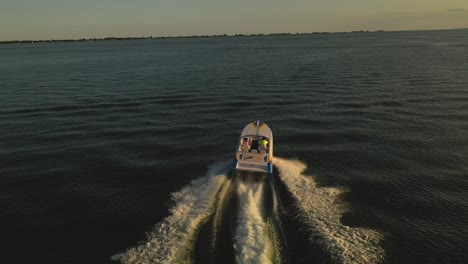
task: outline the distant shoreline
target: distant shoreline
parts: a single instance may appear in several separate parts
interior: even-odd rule
[[[51,43],[57,43],[80,42],[90,42],[111,41],[134,40],[162,39],[192,38],[210,38],[233,37],[247,37],[270,36],[300,35],[330,34],[346,34],[365,33],[388,32],[399,32],[397,31],[392,31],[376,30],[372,31],[366,30],[358,30],[360,31],[338,32],[320,32],[298,33],[288,33],[248,34],[225,34],[203,35],[172,36],[160,36],[138,37],[115,37],[93,38],[67,39],[34,40],[22,40],[0,41],[0,45],[5,44],[28,44]],[[405,30],[400,32],[409,31],[426,31],[449,30],[466,30],[464,27],[459,29],[443,29],[421,30]]]
[[[48,43],[56,43],[79,42],[87,42],[110,41],[133,40],[163,39],[191,38],[211,38],[234,37],[244,37],[267,36],[273,36],[296,35],[301,35],[324,34],[332,34],[355,33],[365,33],[380,32],[384,32],[384,30],[369,31],[359,30],[361,31],[341,32],[321,32],[299,33],[288,33],[250,34],[225,34],[203,35],[172,36],[160,36],[138,37],[115,37],[93,38],[67,39],[36,40],[22,40],[0,41],[0,44],[25,44]]]

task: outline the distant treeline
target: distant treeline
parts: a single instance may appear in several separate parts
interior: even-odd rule
[[[342,32],[321,32],[299,33],[281,33],[259,34],[234,34],[230,35],[228,34],[206,35],[199,35],[177,36],[160,36],[152,37],[154,36],[144,37],[116,37],[94,38],[66,39],[37,40],[20,40],[4,41],[0,41],[0,44],[19,44],[42,43],[70,42],[87,42],[108,41],[131,40],[157,39],[180,38],[207,38],[230,37],[241,37],[264,36],[272,36],[295,35],[325,34],[350,33],[356,33],[379,32],[383,32],[383,30],[373,31],[368,31],[360,30],[362,31]]]

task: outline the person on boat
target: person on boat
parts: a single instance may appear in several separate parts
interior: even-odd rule
[[[265,138],[260,138],[259,142],[259,146],[258,148],[260,152],[263,151],[265,151],[266,152],[268,148],[267,149],[268,140]]]
[[[251,144],[249,138],[244,138],[241,146],[241,150],[244,151],[249,151],[250,149]]]

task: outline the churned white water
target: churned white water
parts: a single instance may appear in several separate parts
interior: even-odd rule
[[[216,202],[216,196],[219,190],[225,186],[228,180],[225,169],[227,165],[223,163],[214,166],[210,168],[206,176],[192,181],[190,185],[173,194],[173,199],[176,204],[170,211],[170,215],[161,222],[157,224],[153,231],[149,235],[146,243],[130,249],[124,254],[114,256],[113,260],[119,260],[123,263],[191,263],[190,252],[199,227],[208,218],[215,208]]]
[[[267,222],[263,215],[263,195],[265,183],[253,183],[237,181],[237,192],[239,200],[239,211],[235,239],[236,259],[238,263],[242,264],[267,263],[273,263],[274,253],[274,246],[269,235]]]
[[[135,247],[122,254],[112,257],[124,263],[189,263],[193,262],[190,255],[200,226],[205,222],[216,209],[218,199],[222,199],[230,189],[228,185],[233,184],[235,188],[238,201],[237,219],[234,238],[234,245],[237,263],[242,264],[260,263],[264,264],[277,262],[278,253],[275,244],[276,237],[274,227],[266,217],[264,195],[267,182],[260,182],[244,181],[238,178],[231,182],[227,178],[226,163],[211,167],[206,176],[193,181],[190,185],[173,194],[173,199],[176,204],[170,211],[170,215],[158,224],[149,235],[146,243]],[[383,235],[375,230],[363,228],[354,228],[344,225],[339,221],[345,209],[338,199],[344,190],[337,188],[318,187],[311,177],[302,174],[307,165],[299,161],[276,158],[275,165],[279,171],[279,178],[285,185],[300,210],[300,217],[311,243],[319,246],[326,252],[330,254],[333,261],[337,263],[350,264],[359,263],[378,263],[384,259],[384,252],[380,245]],[[273,197],[277,196],[273,191]]]
[[[339,220],[345,210],[337,198],[343,193],[343,190],[336,188],[328,188],[318,187],[311,177],[302,174],[307,165],[299,161],[275,158],[275,165],[279,171],[279,179],[285,183],[286,187],[296,201],[298,206],[301,210],[301,217],[307,230],[310,241],[315,244],[321,246],[323,250],[331,254],[333,261],[346,264],[373,263],[378,263],[384,259],[384,251],[379,245],[383,235],[377,231],[363,228],[352,228],[342,224]]]

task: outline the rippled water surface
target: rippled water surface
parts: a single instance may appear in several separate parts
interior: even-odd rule
[[[463,263],[467,260],[468,213],[468,30],[395,32],[245,37],[166,39],[130,41],[12,45],[0,45],[0,234],[3,246],[2,263],[105,263],[117,254],[126,252],[137,261],[143,251],[160,258],[183,243],[186,253],[173,256],[198,262],[210,261],[299,263],[313,260],[325,263],[349,263],[375,246],[375,260],[391,263]],[[280,157],[273,179],[252,183],[236,179],[222,179],[222,172],[210,170],[231,159],[240,132],[247,123],[258,119],[263,120],[273,129],[276,155]],[[164,234],[176,231],[181,242]],[[140,251],[131,249],[147,241],[148,245]],[[259,229],[251,234],[242,229],[251,226]],[[258,240],[257,244],[248,244],[249,235]],[[152,238],[167,241],[150,243]]]

